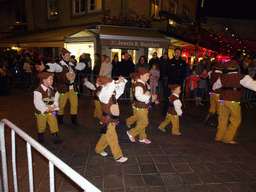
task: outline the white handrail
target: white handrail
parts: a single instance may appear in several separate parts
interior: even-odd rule
[[[7,167],[6,158],[5,143],[4,124],[5,124],[13,130],[22,138],[27,142],[27,148],[29,152],[30,150],[30,154],[26,154],[28,155],[28,161],[30,161],[31,154],[31,146],[44,156],[46,158],[49,160],[50,177],[52,176],[54,177],[53,170],[54,172],[53,166],[54,166],[58,167],[60,171],[61,171],[84,190],[84,191],[89,192],[100,192],[100,190],[93,185],[83,177],[66,164],[61,160],[44,147],[31,137],[15,125],[6,119],[2,119],[0,122],[0,136],[1,148],[2,164],[3,176],[4,192],[8,192],[8,186]],[[51,178],[50,179],[50,191],[53,191],[54,189],[51,185],[54,181],[54,178]],[[29,178],[33,180],[33,170],[29,170]],[[34,185],[30,186],[30,191],[33,191],[33,186]]]

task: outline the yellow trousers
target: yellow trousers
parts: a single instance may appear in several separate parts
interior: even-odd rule
[[[119,143],[117,135],[115,128],[116,127],[116,123],[109,123],[108,125],[106,134],[102,134],[102,135],[96,146],[95,151],[97,153],[102,153],[107,146],[109,145],[112,153],[115,160],[123,156]]]
[[[235,139],[234,137],[236,136],[237,130],[241,122],[241,107],[239,103],[237,102],[228,101],[226,102],[222,102],[220,103],[219,114],[219,124],[218,126],[215,140],[224,142],[225,143],[229,143]],[[230,125],[229,123],[230,121]]]
[[[56,117],[55,116],[53,113],[49,113],[47,114],[40,114],[36,115],[37,119],[38,134],[39,133],[44,133],[46,130],[46,121],[49,125],[49,126],[51,133],[54,133],[59,131]]]
[[[72,115],[76,115],[77,113],[78,102],[78,98],[77,93],[73,90],[75,89],[71,89],[69,92],[65,93],[60,93],[59,100],[59,108],[60,108],[57,113],[59,115],[63,115],[64,113],[65,105],[66,107],[67,100],[69,100],[71,108],[70,109],[70,114]]]
[[[146,128],[148,124],[148,109],[146,109],[144,108],[143,110],[139,108],[138,107],[138,111],[136,107],[134,111],[136,116],[137,116],[137,120],[136,127],[132,128],[129,132],[129,134],[133,137],[137,137],[135,136],[139,135],[139,139],[142,140],[147,139],[147,136],[145,132]]]
[[[213,114],[217,113],[219,116],[219,108],[220,104],[219,99],[219,94],[214,93],[210,95],[210,105],[209,112],[211,112]]]
[[[99,100],[94,100],[94,101],[95,106],[94,113],[93,117],[99,119],[100,119],[102,115],[101,104]]]
[[[126,120],[127,124],[131,125],[136,122],[138,117],[136,113],[136,109],[137,110],[134,106],[133,109],[133,115],[131,116],[127,119]]]
[[[170,115],[167,113],[165,120],[165,121],[160,124],[160,127],[164,129],[171,121],[172,124],[172,133],[179,133],[179,116],[177,115]]]

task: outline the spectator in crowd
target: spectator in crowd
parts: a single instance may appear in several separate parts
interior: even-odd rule
[[[152,67],[150,71],[150,93],[152,94],[156,94],[156,87],[158,86],[158,82],[160,75],[160,71],[158,69],[158,65],[155,63],[156,64],[152,64]]]
[[[76,78],[78,82],[79,88],[80,93],[83,93],[84,89],[83,91],[83,80],[86,76],[89,80],[90,78],[91,71],[90,64],[90,57],[89,59],[86,53],[82,53],[84,54],[81,54],[79,58],[79,62],[85,63],[85,65],[86,65],[84,69],[80,71],[77,71],[78,77]]]
[[[120,62],[119,63],[119,59],[118,55],[114,55],[114,59],[112,61],[112,78],[119,76],[118,75],[118,70],[117,66],[118,66]]]
[[[152,68],[152,65],[155,64],[159,65],[160,60],[159,59],[157,56],[157,52],[154,52],[153,54],[153,58],[150,59],[149,64],[150,68]]]
[[[127,80],[127,82],[125,86],[125,94],[122,95],[126,98],[130,98],[130,94],[131,80],[129,77],[130,75],[130,73],[134,72],[134,64],[130,58],[129,54],[127,52],[125,53],[124,54],[124,60],[121,61],[117,67],[118,72],[118,76],[122,76],[126,78]]]
[[[100,70],[101,66],[100,54],[99,56],[99,54],[95,54],[94,57],[94,63],[93,74],[95,75],[99,75]]]
[[[139,61],[135,66],[135,72],[137,72],[139,67],[142,67],[148,70],[150,70],[150,67],[148,63],[147,65],[146,57],[145,56],[141,56],[139,59]]]
[[[204,95],[206,92],[207,91],[208,73],[206,69],[203,69],[202,73],[200,74],[199,79],[197,85],[196,101],[196,105],[204,105],[201,102],[201,101],[204,96]]]
[[[249,74],[255,81],[256,79],[256,57],[252,59],[252,62],[249,68]]]
[[[32,62],[29,57],[26,57],[26,60],[23,66],[23,68],[25,72],[25,78],[26,84],[26,88],[29,88],[29,90],[32,86],[32,80],[33,76],[31,66]]]
[[[198,75],[196,74],[195,70],[192,70],[190,74],[187,78],[187,84],[190,91],[190,99],[194,99],[195,93],[195,91],[197,87],[197,83],[199,79]]]
[[[102,64],[101,65],[101,70],[100,68],[99,76],[103,76],[106,77],[111,78],[112,68],[112,62],[111,64],[109,56],[104,55],[101,57],[104,57],[104,60]]]
[[[211,68],[209,63],[207,62],[207,58],[203,58],[195,68],[196,74],[199,75],[202,73],[203,69],[204,69],[208,70],[206,71],[209,72]]]
[[[54,61],[55,63],[59,63],[60,61],[60,57],[59,56],[55,56]]]
[[[167,82],[167,76],[166,69],[169,63],[169,60],[168,55],[169,54],[165,53],[164,54],[160,59],[159,64],[160,70],[159,87],[159,89],[160,93],[162,89],[163,94],[163,98],[168,98],[169,96],[170,95],[166,95],[168,91]],[[166,116],[166,114],[168,107],[169,103],[167,101],[163,106],[162,111],[164,116],[165,114]],[[168,103],[167,105],[165,104]]]

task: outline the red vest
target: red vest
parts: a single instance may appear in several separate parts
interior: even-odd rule
[[[42,95],[42,99],[46,105],[52,105],[54,101],[54,99],[56,92],[57,92],[55,88],[49,88],[51,91],[50,98],[48,95],[48,88],[45,92],[44,90],[41,86],[41,85],[39,86],[34,90],[40,92]],[[36,111],[37,114],[41,114],[41,112],[37,110]],[[46,111],[45,113],[47,113]]]
[[[138,101],[135,96],[135,88],[139,86],[140,88],[141,86],[143,90],[143,94],[145,94],[148,90],[148,88],[146,84],[144,85],[143,83],[139,82],[135,82],[132,87],[132,92],[134,100],[134,107],[139,108],[147,108],[151,105],[149,103],[147,104],[143,102]]]
[[[220,91],[220,100],[235,101],[239,102],[240,101],[243,94],[242,88],[243,88],[241,84],[240,85],[240,80],[242,80],[245,76],[246,75],[235,73],[231,74],[222,74],[220,77],[221,82],[222,86],[221,90]]]
[[[69,71],[68,67],[65,65],[61,65],[63,69],[62,72],[58,73],[59,77],[58,88],[57,88],[59,93],[65,93],[69,91],[70,82],[66,75],[66,74],[70,72]],[[77,74],[77,72],[75,66],[73,66],[69,65],[71,66],[74,73]],[[76,83],[74,81],[73,87],[74,91],[77,91]]]
[[[177,115],[177,113],[174,108],[173,104],[175,100],[180,99],[178,97],[172,94],[170,97],[169,102],[170,100],[171,105],[168,110],[168,113],[172,115]]]

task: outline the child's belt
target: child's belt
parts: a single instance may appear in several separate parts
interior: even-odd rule
[[[103,114],[101,114],[107,118],[112,119],[118,119],[119,116],[115,116],[108,113],[103,112]]]

